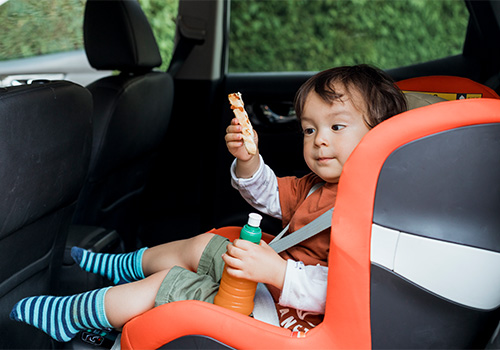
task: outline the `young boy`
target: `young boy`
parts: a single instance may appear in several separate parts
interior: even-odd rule
[[[68,341],[84,328],[121,328],[128,320],[156,306],[173,301],[194,299],[213,302],[225,263],[229,274],[266,284],[277,303],[280,325],[297,331],[306,331],[321,322],[326,296],[326,283],[330,230],[326,230],[278,255],[263,240],[259,246],[242,240],[230,243],[223,237],[207,233],[185,240],[173,242],[131,253],[114,255],[92,253],[75,247],[72,251],[73,258],[87,271],[100,274],[114,280],[116,286],[67,297],[43,296],[26,298],[15,304],[10,318],[28,323],[42,330],[58,341]],[[285,225],[290,224],[289,232],[295,231],[332,207],[335,201],[338,181],[344,164],[355,147],[369,130],[382,121],[407,109],[404,96],[384,72],[366,65],[328,69],[309,79],[297,92],[295,108],[304,134],[304,158],[312,173],[300,179],[292,177],[277,178],[259,154],[249,155],[243,145],[241,128],[235,118],[227,128],[225,139],[229,152],[236,158],[231,168],[232,183],[249,203],[262,212],[281,219]],[[310,188],[321,181],[325,184],[308,196]]]

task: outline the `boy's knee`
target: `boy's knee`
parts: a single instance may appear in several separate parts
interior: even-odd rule
[[[203,252],[210,241],[215,235],[212,233],[204,233],[189,239],[188,242],[189,245],[186,253],[189,254],[191,262],[189,264],[192,269],[196,272],[198,265],[199,261]]]
[[[216,234],[210,233],[203,233],[199,235],[194,237],[194,243],[195,249],[199,250],[200,256],[203,251],[210,241],[215,235]]]

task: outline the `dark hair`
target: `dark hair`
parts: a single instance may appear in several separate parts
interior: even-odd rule
[[[325,102],[332,103],[341,99],[343,95],[338,93],[334,90],[336,84],[342,84],[347,94],[350,93],[350,89],[354,89],[358,90],[365,100],[367,109],[367,114],[365,122],[369,128],[372,128],[381,122],[395,115],[403,112],[407,110],[407,105],[406,100],[402,92],[395,84],[391,77],[380,69],[364,64],[360,65],[339,67],[326,70],[316,74],[303,84],[299,89],[296,95],[295,102],[295,110],[298,118],[301,118],[308,95],[313,91],[319,95]]]

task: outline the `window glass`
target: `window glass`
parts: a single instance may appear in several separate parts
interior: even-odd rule
[[[29,57],[52,53],[81,49],[83,45],[82,26],[85,0],[52,0],[48,1],[32,0],[10,0],[0,5],[0,32],[2,36],[0,43],[0,60],[4,60]]]
[[[285,0],[277,1],[255,0],[232,0],[231,5],[229,56],[229,72],[299,71],[318,71],[334,66],[367,63],[386,69],[418,63],[461,53],[465,37],[469,14],[463,1],[451,0],[354,0],[350,1],[338,0]]]
[[[83,24],[85,0],[0,0],[0,32],[2,36],[0,43],[0,61],[37,56],[53,53],[83,49]],[[139,2],[150,22],[157,40],[163,60],[162,69],[166,69],[171,58],[173,47],[175,31],[175,19],[177,15],[178,0],[140,0]]]
[[[178,12],[178,0],[138,0],[149,21],[157,41],[161,54],[163,62],[160,69],[164,71],[168,68],[173,52],[174,42],[176,27],[176,19]]]

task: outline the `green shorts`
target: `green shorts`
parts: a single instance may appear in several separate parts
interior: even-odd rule
[[[198,300],[212,303],[217,292],[224,267],[224,263],[221,256],[226,252],[226,248],[229,243],[229,239],[216,235],[209,241],[201,256],[197,272],[190,271],[178,266],[174,266],[169,272],[163,281],[159,289],[155,299],[155,307],[167,303],[184,300]]]

